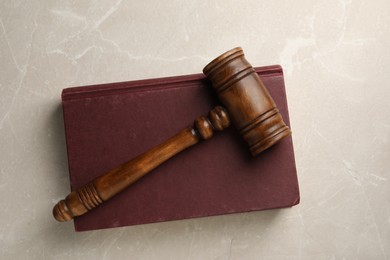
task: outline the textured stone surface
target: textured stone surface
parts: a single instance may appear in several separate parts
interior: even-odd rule
[[[390,259],[390,105],[390,91],[387,74],[390,70],[390,29],[389,2],[384,0],[328,1],[143,1],[4,1],[0,3],[0,252],[2,259],[119,259],[131,257],[135,259]],[[286,84],[301,192],[301,204],[295,208],[170,222],[75,234],[72,223],[56,223],[51,214],[52,205],[69,192],[66,154],[60,97],[62,87],[197,73],[212,59],[223,52],[241,45],[253,66],[280,64],[284,67]]]

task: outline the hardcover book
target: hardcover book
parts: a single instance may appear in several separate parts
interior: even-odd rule
[[[299,191],[291,136],[286,138],[254,158],[237,130],[232,126],[227,129],[177,155],[154,170],[124,191],[90,212],[74,219],[75,231],[82,231],[184,219],[278,208],[289,207],[299,203]],[[70,88],[64,89],[62,95],[70,180],[72,191],[86,184],[98,176],[152,148],[174,135],[185,127],[192,125],[194,119],[201,115],[206,115],[214,106],[219,104],[210,84],[203,74],[190,75]],[[282,68],[278,65],[254,68],[275,100],[285,122],[289,125],[288,110]]]

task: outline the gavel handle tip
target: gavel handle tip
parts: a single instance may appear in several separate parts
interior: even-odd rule
[[[60,222],[62,222],[69,221],[73,219],[73,215],[72,214],[69,210],[65,202],[65,200],[61,200],[54,206],[53,211],[53,215],[56,220]]]

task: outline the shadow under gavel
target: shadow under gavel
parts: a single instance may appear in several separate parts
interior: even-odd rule
[[[248,144],[251,152],[254,156],[273,145],[283,138],[290,135],[291,131],[285,124],[274,102],[263,83],[245,58],[242,48],[237,47],[221,55],[208,64],[203,70],[204,74],[211,80],[213,87],[224,107],[218,106],[211,110],[208,117],[201,116],[196,119],[193,126],[184,129],[163,143],[116,168],[98,177],[84,186],[70,193],[65,199],[58,202],[53,209],[53,215],[57,221],[68,221],[91,210],[125,189],[158,166],[180,152],[196,144],[200,141],[208,139],[213,136],[214,131],[221,131],[230,125],[231,120]]]

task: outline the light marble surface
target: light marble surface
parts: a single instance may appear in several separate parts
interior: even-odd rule
[[[389,0],[267,1],[156,1],[44,1],[2,0],[0,6],[0,259],[390,259],[390,87],[388,77],[390,70],[390,4]],[[74,233],[72,223],[56,223],[51,215],[52,205],[69,192],[66,152],[60,96],[63,87],[184,74],[199,73],[205,64],[221,53],[236,46],[242,46],[253,66],[281,64],[284,68],[301,193],[301,204],[293,208],[162,223],[90,232]]]

